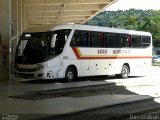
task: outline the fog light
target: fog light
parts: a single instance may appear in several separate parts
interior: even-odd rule
[[[44,75],[42,74],[38,74],[38,77],[42,77]]]

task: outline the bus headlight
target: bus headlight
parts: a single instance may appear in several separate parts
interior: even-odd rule
[[[24,72],[35,72],[35,71],[43,69],[48,67],[48,65],[46,65],[38,64],[37,67],[31,68],[29,68],[19,67],[16,63],[14,67],[17,71]]]
[[[36,70],[40,70],[48,67],[48,65],[44,65],[38,64],[38,67],[36,67]]]

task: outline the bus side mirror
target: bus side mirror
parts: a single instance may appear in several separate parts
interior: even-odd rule
[[[54,48],[55,46],[55,45],[57,34],[53,34],[53,37],[51,39],[51,46],[49,47]]]

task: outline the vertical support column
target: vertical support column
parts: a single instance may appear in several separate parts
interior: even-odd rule
[[[17,13],[18,17],[17,15],[18,19],[18,21],[19,21],[17,26],[18,30],[18,34],[21,34],[23,30],[23,26],[22,25],[23,21],[22,17],[23,17],[22,13],[23,15],[23,7],[22,9],[23,5],[23,1],[22,3],[23,0],[18,0],[18,4],[17,2],[18,6],[17,10],[18,9],[17,11],[18,15]]]
[[[14,79],[14,77],[13,73],[14,73],[13,69],[14,63],[13,65],[14,61],[14,58],[16,49],[17,41],[16,39],[12,40],[11,39],[17,36],[18,36],[19,32],[18,27],[19,23],[18,14],[18,0],[11,0],[11,38],[9,42],[10,42],[10,46],[8,47],[10,47],[9,60],[9,77],[10,79]]]
[[[0,0],[0,24],[1,22],[0,29],[1,38],[0,47],[0,80],[9,80],[9,48],[10,32],[10,0]]]
[[[26,16],[25,10],[26,8],[23,0],[21,0],[21,9],[22,15],[21,13],[22,17],[22,24],[21,22],[22,26],[22,32],[26,27],[26,18],[25,14]]]
[[[18,5],[16,4],[18,4],[17,0],[12,1],[14,0],[12,0],[11,3],[11,38],[18,35],[18,31],[17,26],[19,21],[17,17],[18,15],[18,11],[17,8],[18,10]]]
[[[24,22],[23,15],[24,17],[23,12],[23,0],[13,0],[15,1],[11,0],[11,22],[12,20],[11,24],[12,22],[11,28],[12,36],[10,37],[14,37],[21,34],[23,30],[24,27],[23,22]]]
[[[14,79],[14,74],[12,73],[14,73],[13,69],[14,65],[14,61],[15,57],[16,47],[18,43],[18,36],[22,33],[23,29],[23,0],[11,0],[11,32],[10,47],[9,63],[10,67],[8,68],[10,68],[9,73],[10,79]]]

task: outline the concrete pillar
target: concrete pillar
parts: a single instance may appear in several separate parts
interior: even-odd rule
[[[11,3],[11,37],[17,36],[18,32],[17,26],[18,24],[18,20],[17,16],[19,15],[17,15],[18,9],[18,2],[17,1],[19,0],[12,0]]]
[[[0,44],[0,80],[9,80],[9,47],[10,31],[10,7],[11,3],[10,5],[10,0],[0,0],[0,33],[1,37]]]
[[[14,74],[13,76],[14,70],[13,72],[14,63],[16,48],[16,47],[18,43],[18,38],[20,38],[16,36],[19,36],[22,32],[22,28],[23,30],[22,25],[23,21],[22,16],[23,12],[22,5],[22,0],[11,0],[11,33],[10,48],[11,51],[10,54],[9,58],[10,62],[9,60],[10,70],[10,79],[14,79]]]
[[[22,8],[23,4],[22,6],[22,0],[11,0],[11,24],[12,22],[11,27],[11,37],[14,37],[21,34],[23,29],[22,26],[22,21],[23,23],[22,19],[22,16],[23,12],[22,14],[23,10]]]

